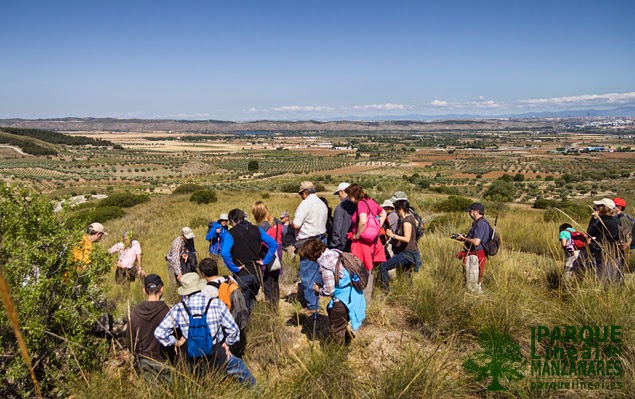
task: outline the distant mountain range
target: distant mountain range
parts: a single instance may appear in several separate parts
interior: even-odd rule
[[[635,117],[635,107],[619,107],[621,108],[599,110],[595,109],[589,109],[558,111],[533,112],[518,114],[485,115],[465,114],[424,115],[417,114],[399,115],[358,116],[350,116],[324,119],[322,120],[341,121],[389,121],[402,120],[423,121],[432,120],[481,119],[491,119],[510,118],[515,119],[538,118],[551,118],[604,117]]]

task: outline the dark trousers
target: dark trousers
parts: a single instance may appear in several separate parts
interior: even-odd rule
[[[250,312],[255,303],[256,297],[260,289],[261,283],[261,274],[260,267],[255,267],[257,268],[242,269],[239,274],[233,276],[242,291],[247,306]]]
[[[345,305],[341,302],[337,301],[338,302],[334,302],[332,307],[328,308],[328,313],[331,333],[333,342],[340,345],[344,345],[346,342],[347,327],[349,320],[348,310]]]
[[[266,300],[274,310],[278,308],[279,298],[279,283],[280,269],[273,271],[265,270],[263,274],[263,289]]]

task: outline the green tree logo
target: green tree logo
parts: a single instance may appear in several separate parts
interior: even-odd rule
[[[521,353],[519,344],[506,334],[502,334],[494,330],[486,330],[480,334],[478,341],[480,346],[483,350],[475,353],[473,357],[464,362],[463,366],[465,371],[474,374],[477,380],[481,381],[489,377],[493,378],[487,390],[495,391],[506,390],[508,389],[499,382],[503,379],[509,382],[515,381],[524,378],[523,372],[526,367],[526,362]]]

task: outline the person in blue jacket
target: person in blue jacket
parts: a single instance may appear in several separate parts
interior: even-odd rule
[[[218,220],[212,224],[208,231],[206,236],[206,240],[210,243],[209,250],[210,255],[220,255],[222,246],[223,239],[228,231],[228,215],[224,213],[220,215]]]
[[[245,220],[246,216],[245,212],[239,209],[233,209],[228,216],[230,229],[223,239],[221,253],[224,262],[229,271],[233,273],[234,278],[243,292],[248,308],[252,307],[261,285],[262,277],[262,267],[273,261],[278,245],[275,239],[271,237],[261,228],[252,224]],[[268,249],[264,259],[259,258],[262,244],[266,245]]]

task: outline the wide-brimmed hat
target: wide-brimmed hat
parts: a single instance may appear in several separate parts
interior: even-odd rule
[[[312,189],[316,189],[315,188],[314,184],[310,181],[303,181],[300,185],[298,192],[298,193],[302,193],[304,191]]]
[[[207,283],[206,279],[201,279],[197,273],[191,272],[192,273],[187,273],[182,276],[180,281],[181,285],[177,291],[179,295],[189,295],[195,292],[200,291]]]
[[[396,191],[390,199],[391,202],[395,203],[396,201],[403,200],[408,200],[406,193],[402,191]]]
[[[390,200],[385,200],[380,206],[383,208],[389,207],[394,209],[395,208],[394,203]]]
[[[594,201],[592,202],[596,205],[603,205],[610,209],[614,209],[616,206],[616,205],[612,199],[606,198],[604,198],[598,201]]]
[[[228,218],[228,214],[224,213],[220,214],[220,215],[218,220],[225,221],[226,221],[230,218]]]
[[[191,228],[187,227],[183,227],[181,231],[181,234],[187,239],[191,239],[195,237],[195,236]]]

